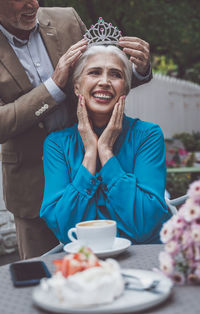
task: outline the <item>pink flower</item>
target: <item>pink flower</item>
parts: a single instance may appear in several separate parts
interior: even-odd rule
[[[194,202],[200,203],[200,180],[193,182],[190,186],[188,192],[189,198],[193,199]]]
[[[173,217],[164,224],[161,230],[160,235],[162,242],[165,243],[165,250],[159,254],[160,270],[178,284],[184,284],[185,282],[192,283],[200,283],[200,179],[199,181],[192,183],[189,189],[189,198],[186,202]]]
[[[174,269],[174,262],[171,256],[166,252],[160,252],[159,257],[160,265],[160,269],[167,275],[173,274],[172,273]]]
[[[199,242],[200,244],[200,226],[197,224],[195,224],[191,226],[191,236],[194,241],[195,242]]]
[[[191,245],[189,246],[184,250],[184,254],[186,259],[189,260],[193,261],[194,257],[194,251],[192,246]]]
[[[198,245],[194,245],[194,257],[195,261],[199,261],[200,263],[200,247]]]
[[[187,281],[192,284],[195,284],[199,282],[199,278],[198,278],[197,274],[193,273],[190,273],[187,278]]]
[[[185,227],[187,224],[185,220],[181,210],[180,211],[170,219],[172,220],[175,230],[176,228],[181,229],[185,228]]]
[[[189,198],[183,206],[182,205],[182,209],[181,213],[183,214],[184,218],[187,222],[190,222],[194,220],[194,219],[198,219],[200,216],[200,206],[199,206],[196,204],[190,199]]]
[[[176,166],[176,162],[172,160],[168,161],[167,161],[166,165],[167,163],[167,166],[173,166],[171,167]]]
[[[180,241],[181,239],[181,243],[184,249],[191,245],[193,243],[193,239],[192,238],[190,229],[189,228],[185,230],[184,231],[182,235]]]
[[[188,154],[188,152],[184,149],[179,148],[178,151],[178,152],[180,156],[184,156]]]
[[[166,243],[165,247],[165,251],[170,254],[173,255],[178,253],[180,249],[180,247],[178,243],[176,241],[172,240],[170,241],[167,243]]]
[[[179,285],[183,285],[185,283],[185,279],[184,274],[179,272],[174,272],[176,273],[173,273],[171,277],[174,282]]]
[[[161,237],[161,241],[164,243],[166,243],[170,240],[172,239],[173,235],[173,225],[171,221],[172,220],[168,220],[163,226],[161,230],[160,237]]]

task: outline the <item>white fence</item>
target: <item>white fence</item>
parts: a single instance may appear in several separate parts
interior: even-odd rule
[[[169,77],[156,74],[154,74],[154,78],[149,83],[136,88],[131,91],[127,98],[126,105],[126,114],[132,117],[137,117],[143,120],[153,122],[159,124],[163,131],[165,138],[170,138],[174,133],[185,132],[200,131],[200,85],[196,84],[190,82]]]

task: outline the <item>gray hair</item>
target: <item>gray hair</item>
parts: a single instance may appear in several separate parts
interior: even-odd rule
[[[132,65],[131,61],[129,61],[125,53],[117,47],[112,45],[105,46],[101,45],[93,45],[95,46],[91,46],[88,48],[86,50],[79,59],[75,65],[74,70],[72,74],[72,80],[73,84],[78,81],[83,71],[85,65],[89,57],[94,55],[97,53],[110,53],[114,54],[119,57],[122,62],[124,66],[125,79],[126,89],[126,94],[128,94],[131,88],[132,72]]]

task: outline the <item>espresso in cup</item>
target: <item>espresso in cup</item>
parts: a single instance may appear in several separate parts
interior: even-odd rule
[[[100,227],[112,224],[114,223],[114,221],[106,220],[96,220],[92,221],[84,222],[78,224],[79,226],[86,227]]]
[[[78,240],[80,243],[80,245],[84,245],[90,247],[93,251],[97,251],[108,250],[112,249],[116,235],[116,222],[112,220],[93,220],[91,221],[87,221],[76,224],[75,228],[73,228],[69,229],[68,234],[69,239],[74,242]],[[73,235],[73,233],[76,234],[77,239]]]

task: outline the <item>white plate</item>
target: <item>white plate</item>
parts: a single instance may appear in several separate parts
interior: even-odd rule
[[[123,294],[118,298],[111,303],[99,306],[95,306],[82,308],[73,308],[67,307],[62,304],[58,301],[53,298],[50,293],[45,291],[41,290],[40,286],[34,289],[33,294],[33,300],[36,305],[45,310],[56,313],[86,314],[95,313],[95,314],[110,313],[132,313],[137,311],[146,309],[156,305],[162,302],[167,299],[171,292],[172,287],[172,283],[170,279],[161,274],[150,271],[133,269],[124,269],[123,273],[131,274],[141,278],[150,279],[161,280],[157,287],[156,292],[146,291],[141,291],[125,290]]]
[[[108,250],[98,251],[93,251],[98,257],[103,258],[108,257],[115,256],[121,253],[127,249],[131,245],[131,241],[127,239],[123,238],[116,238],[113,245],[112,249]],[[68,253],[75,253],[79,250],[81,246],[79,242],[77,240],[76,242],[72,242],[68,244],[65,245],[63,249]]]

